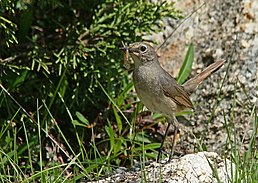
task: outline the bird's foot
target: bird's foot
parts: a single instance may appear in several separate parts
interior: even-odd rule
[[[169,159],[164,163],[169,163],[173,158],[173,153],[164,151],[165,150],[159,149],[157,160],[157,163],[162,163],[163,161],[161,159],[163,154],[164,155]]]

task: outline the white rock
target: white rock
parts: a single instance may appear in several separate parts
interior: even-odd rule
[[[126,174],[124,182],[132,182],[130,181],[138,182],[142,182],[142,180],[146,180],[148,182],[157,182],[182,183],[213,183],[218,182],[215,175],[214,170],[217,172],[220,182],[224,183],[231,182],[232,178],[231,172],[235,172],[235,165],[227,159],[225,160],[220,157],[217,153],[211,152],[201,152],[194,154],[189,154],[177,159],[172,159],[171,162],[163,164],[154,162],[147,166],[143,169],[137,172],[125,172],[122,174]],[[119,175],[115,175],[110,177],[106,179],[113,183],[112,179],[116,181]],[[142,177],[143,174],[146,177]],[[103,182],[103,180],[100,181]]]

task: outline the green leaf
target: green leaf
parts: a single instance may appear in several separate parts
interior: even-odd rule
[[[86,126],[88,125],[83,124],[76,120],[72,120],[72,123],[76,126],[88,127]]]
[[[113,106],[113,109],[116,120],[119,133],[120,134],[121,134],[122,128],[122,123],[121,119],[116,110],[115,106]]]
[[[144,149],[147,150],[154,150],[160,148],[160,145],[162,144],[158,143],[151,143],[149,144],[144,144]],[[134,150],[137,151],[141,151],[142,149],[142,144],[139,144],[140,147],[135,148]]]
[[[122,144],[124,143],[122,142],[126,140],[122,137],[118,139],[117,140],[114,145],[114,155],[115,155],[120,152],[121,152],[123,148]]]
[[[148,150],[149,149],[155,149],[160,148],[160,145],[162,144],[158,143],[151,143],[149,144],[145,144],[145,145],[144,149]]]
[[[193,114],[193,111],[187,110],[183,111],[181,111],[176,113],[176,116],[183,116]]]
[[[14,82],[11,87],[12,88],[16,88],[17,87],[24,82],[28,75],[28,71],[26,70],[22,72],[20,76],[17,76]]]
[[[105,130],[107,133],[109,137],[110,141],[110,148],[114,148],[113,147],[115,143],[115,133],[111,125],[109,119],[108,121],[108,126],[105,126]]]
[[[164,115],[159,113],[155,113],[150,117],[155,120],[156,120],[160,118],[164,117]]]
[[[133,82],[130,82],[125,88],[122,92],[117,98],[117,104],[119,107],[123,104],[126,99],[125,99],[128,92],[132,90],[134,85],[133,86]]]
[[[184,62],[179,72],[177,80],[178,83],[181,84],[186,80],[190,73],[192,68],[192,64],[194,59],[194,47],[192,43],[191,43],[188,48],[188,50],[184,60]]]
[[[136,134],[135,139],[136,141],[141,142],[147,143],[151,143],[151,141],[150,141],[148,136],[146,136],[144,132],[140,132]]]
[[[79,112],[76,112],[76,115],[81,122],[88,126],[90,125],[88,120]]]

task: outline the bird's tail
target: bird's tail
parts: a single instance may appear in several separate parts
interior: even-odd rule
[[[197,75],[193,78],[187,81],[183,84],[184,89],[190,94],[195,91],[195,90],[200,83],[214,72],[218,70],[225,62],[224,60],[219,60],[211,64],[206,68],[199,74]]]

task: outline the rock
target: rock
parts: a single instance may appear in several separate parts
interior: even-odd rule
[[[100,183],[117,182],[140,182],[144,181],[149,182],[158,182],[181,183],[189,183],[187,182],[196,183],[213,183],[217,182],[226,183],[231,181],[233,177],[231,172],[235,172],[235,165],[227,159],[225,160],[220,157],[217,153],[211,152],[201,152],[194,154],[189,154],[177,159],[172,159],[171,162],[165,164],[153,162],[149,165],[139,171],[135,172],[136,171],[121,172],[121,174],[114,174],[108,178],[96,181],[96,182]]]

